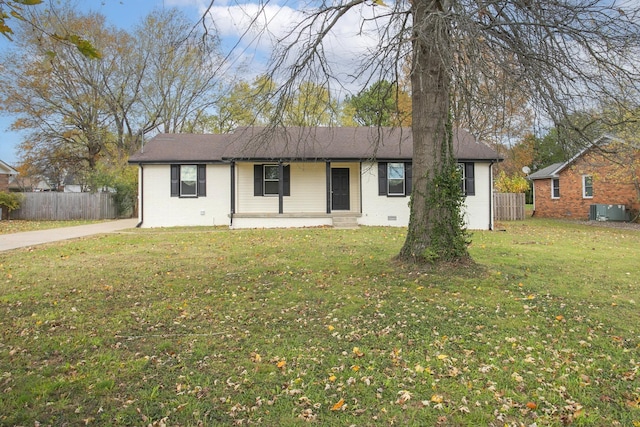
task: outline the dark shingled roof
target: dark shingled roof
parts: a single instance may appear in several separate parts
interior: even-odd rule
[[[546,167],[533,173],[528,176],[528,179],[534,180],[539,179],[557,178],[557,173],[560,168],[565,164],[560,162]]]
[[[272,129],[253,127],[246,127],[229,134],[159,134],[147,142],[143,149],[130,157],[129,163],[199,163],[220,162],[234,160],[363,160],[370,159],[391,160],[408,160],[412,158],[413,150],[412,133],[410,128],[342,127],[297,127]],[[468,131],[460,129],[454,133],[454,149],[458,160],[500,160],[498,154],[489,146],[476,140]]]

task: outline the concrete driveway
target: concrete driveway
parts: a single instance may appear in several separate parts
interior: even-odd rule
[[[5,251],[25,247],[29,247],[41,244],[71,239],[100,234],[104,234],[136,227],[138,220],[137,218],[101,222],[94,224],[59,228],[0,235],[0,251]]]

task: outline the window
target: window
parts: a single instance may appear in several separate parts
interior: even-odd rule
[[[180,196],[184,196],[193,197],[197,196],[197,167],[194,165],[188,165],[186,166],[181,166],[180,171]]]
[[[593,177],[588,175],[584,175],[586,176],[583,176],[583,198],[593,198]]]
[[[206,165],[171,165],[171,197],[206,197]]]
[[[394,197],[403,197],[411,194],[412,186],[412,165],[409,161],[404,163],[398,162],[391,163],[381,162],[378,165],[379,194]]]
[[[556,198],[554,199],[560,198],[560,182],[559,178],[556,178],[552,179],[552,198]]]
[[[254,196],[275,196],[279,195],[280,179],[280,166],[276,164],[268,164],[264,165],[258,164],[254,166]],[[283,183],[283,196],[290,196],[290,165],[282,165],[283,175],[282,179]]]
[[[405,195],[405,170],[404,163],[388,163],[388,190],[387,195]]]
[[[263,195],[279,195],[279,169],[278,165],[264,165],[263,169],[264,173],[264,177],[263,180],[264,184]]]
[[[461,190],[464,196],[471,196],[475,195],[475,177],[474,162],[463,162],[457,164],[461,175]]]

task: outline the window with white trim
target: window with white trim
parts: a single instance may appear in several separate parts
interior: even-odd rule
[[[278,195],[279,191],[279,165],[264,165],[263,170],[264,175],[263,178],[263,195]]]
[[[380,196],[395,197],[406,197],[411,195],[412,189],[412,162],[378,162],[378,187]]]
[[[180,167],[180,197],[197,197],[197,165],[184,165]]]
[[[554,178],[551,180],[552,184],[552,189],[551,187],[552,193],[552,198],[556,199],[560,198],[560,179],[558,178]]]
[[[282,176],[280,176],[280,165],[276,164],[254,164],[254,196],[279,196],[280,180],[282,179],[283,196],[290,196],[290,184],[291,178],[290,165],[282,165]]]
[[[475,167],[473,162],[460,162],[458,166],[461,177],[461,191],[464,196],[475,196]]]
[[[589,175],[585,175],[582,177],[583,185],[583,198],[593,198],[593,177]]]
[[[387,194],[391,196],[397,195],[401,196],[405,195],[405,163],[387,163],[388,171],[387,175],[388,179],[388,189]]]
[[[206,197],[206,164],[195,165],[170,165],[170,193],[171,197],[183,197],[187,198],[192,197]]]

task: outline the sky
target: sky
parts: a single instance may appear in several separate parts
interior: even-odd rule
[[[297,0],[271,0],[263,10],[262,18],[268,31],[260,33],[250,32],[246,33],[246,27],[249,22],[248,17],[259,9],[255,0],[216,0],[209,14],[222,40],[223,49],[235,47],[233,54],[236,63],[260,60],[264,62],[279,41],[285,37],[292,24],[303,17],[301,11],[295,9],[302,3]],[[75,0],[74,4],[78,10],[102,13],[106,18],[107,23],[129,31],[146,16],[157,9],[177,7],[195,22],[202,17],[211,0]],[[373,21],[362,25],[362,16],[371,16],[377,12],[369,6],[356,11],[350,16],[344,17],[334,29],[335,36],[327,41],[330,63],[338,69],[337,73],[346,75],[354,70],[354,62],[361,52],[372,49],[377,43],[378,29]],[[14,118],[0,114],[0,160],[16,166],[19,156],[15,149],[23,137],[9,129]],[[10,47],[9,42],[0,35],[0,52]],[[247,68],[257,76],[262,64]],[[252,81],[253,76],[244,74],[241,78]],[[45,4],[35,7],[45,7],[49,0],[45,0]]]

